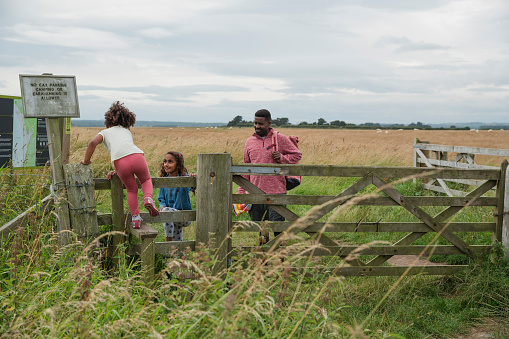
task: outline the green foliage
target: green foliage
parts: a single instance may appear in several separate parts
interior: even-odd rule
[[[467,333],[471,327],[489,318],[498,324],[491,332],[495,338],[509,337],[509,263],[500,244],[496,244],[488,257],[465,261],[463,257],[447,257],[452,262],[469,264],[467,269],[453,276],[365,277],[339,278],[318,269],[324,265],[332,267],[345,264],[337,258],[299,256],[304,249],[300,244],[313,245],[307,234],[289,241],[288,246],[268,254],[256,251],[244,254],[235,251],[231,268],[219,278],[211,273],[215,263],[213,254],[203,248],[155,257],[158,275],[153,287],[142,284],[144,273],[137,262],[120,250],[118,270],[111,271],[104,257],[108,238],[104,237],[94,251],[87,250],[77,241],[64,248],[58,247],[54,215],[37,212],[0,249],[0,333],[6,337],[157,337],[178,338],[182,337],[321,338],[367,337],[374,338],[445,338]],[[373,206],[353,206],[338,214],[330,213],[323,221],[415,221],[414,217],[400,208]],[[31,194],[21,186],[0,196],[8,213],[19,213],[45,195],[44,181],[33,184]],[[353,178],[315,178],[296,188],[291,194],[334,195],[353,183]],[[343,233],[329,234],[334,240],[352,244],[362,244],[376,240],[395,242],[402,234]],[[490,209],[472,207],[464,209],[455,219],[466,221],[490,221],[492,217]],[[394,184],[403,195],[418,196],[431,194],[409,181]],[[491,243],[491,234],[461,234],[462,239],[471,244]],[[256,243],[257,234],[234,233],[233,245]],[[97,193],[98,208],[105,212],[110,208],[107,196]],[[301,216],[310,210],[310,206],[291,206]],[[434,240],[431,235],[418,240],[424,245]],[[360,193],[381,194],[370,186]],[[304,273],[293,272],[291,267],[307,267]],[[441,208],[425,208],[432,215],[440,212]],[[249,216],[244,214],[234,220],[249,220]],[[111,229],[108,225],[100,227],[103,234]]]

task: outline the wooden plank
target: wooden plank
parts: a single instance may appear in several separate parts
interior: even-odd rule
[[[69,213],[67,201],[67,193],[65,188],[62,153],[62,132],[59,120],[58,118],[46,118],[46,122],[49,150],[52,178],[52,185],[55,192],[54,200],[56,215],[57,213],[57,229],[59,242],[59,246],[63,247],[67,245],[71,242],[70,233],[71,228],[70,226]]]
[[[139,229],[135,229],[131,227],[126,228],[128,233],[129,233],[136,238],[141,239],[152,238],[156,238],[158,235],[158,231],[154,229],[148,225],[144,223],[142,223]]]
[[[421,160],[424,161],[424,162],[427,167],[434,168],[433,165],[430,164],[427,158],[421,150],[417,149],[415,149],[416,153],[419,155]],[[436,179],[446,194],[451,197],[453,194],[450,190],[445,182],[441,179]]]
[[[501,174],[502,172],[501,179],[497,184],[497,196],[498,202],[495,216],[496,224],[496,229],[493,235],[493,242],[497,241],[502,243],[502,233],[504,218],[504,205],[505,201],[508,197],[506,197],[506,186],[508,161],[505,158],[501,165]]]
[[[28,216],[32,213],[35,213],[35,209],[39,208],[43,214],[46,214],[53,210],[53,198],[50,194],[41,200],[41,202],[28,208],[27,210],[20,214],[16,217],[2,226],[0,228],[0,243],[5,244],[9,239],[9,235],[26,221]]]
[[[432,246],[418,245],[411,245],[407,246],[371,246],[360,249],[359,255],[387,255],[389,256],[406,255],[427,256],[432,255],[464,255],[464,253],[456,247],[452,245],[436,245]],[[293,255],[306,257],[310,255],[317,256],[338,256],[343,258],[355,251],[359,251],[360,246],[356,245],[347,245],[339,246],[325,246],[317,248],[312,253],[303,247],[296,246],[293,248],[285,248]],[[238,247],[234,250],[233,255],[240,255],[244,252],[272,252],[272,248],[265,246],[248,246]],[[474,253],[481,255],[486,255],[490,253],[492,245],[475,245],[470,247]]]
[[[181,242],[174,241],[170,242],[155,242],[155,254],[160,254],[165,255],[169,258],[169,253],[174,250],[177,250],[183,252],[190,248],[191,251],[195,251],[195,241],[183,241]],[[141,251],[141,244],[133,244],[128,248],[127,253],[129,255],[140,255]]]
[[[503,216],[502,223],[501,228],[502,226],[501,233],[501,242],[504,247],[505,257],[509,259],[509,171],[506,170],[505,183],[504,188],[504,198],[502,214]]]
[[[147,212],[141,212],[140,215],[143,219],[143,223],[149,223],[147,224],[170,222],[168,221],[179,222],[192,221],[196,220],[197,216],[196,210],[184,210],[180,211],[174,211],[172,212],[168,211],[160,212],[159,216],[153,217]]]
[[[481,180],[465,179],[444,179],[444,181],[452,182],[466,185],[471,186],[479,186],[486,181]]]
[[[196,177],[153,177],[151,178],[154,188],[173,187],[196,187]],[[111,187],[110,180],[103,178],[94,178],[94,184],[96,190],[109,190]],[[141,188],[141,185],[137,179],[138,188]]]
[[[346,166],[324,165],[305,165],[301,164],[297,165],[283,164],[277,165],[282,168],[284,175],[313,176],[348,177],[363,177],[369,174],[384,178],[397,178],[428,177],[444,179],[468,179],[491,180],[498,180],[500,176],[500,169],[470,169],[448,168],[440,168],[388,167],[366,166]],[[269,166],[268,164],[242,164],[234,166],[257,167]],[[232,173],[237,175],[240,173]]]
[[[124,197],[123,192],[123,184],[118,176],[113,176],[111,179],[111,197],[112,219],[113,231],[125,233],[126,231],[126,220],[124,215],[123,206]],[[121,234],[116,234],[112,236],[112,241],[111,245],[108,250],[109,255],[112,259],[113,268],[118,268],[119,260],[119,251],[120,247],[119,245],[123,243],[125,239]]]
[[[156,254],[167,254],[176,249],[183,252],[190,248],[191,251],[195,251],[195,246],[196,242],[194,240],[192,241],[185,241],[177,242],[179,241],[165,242],[156,242],[155,247],[156,245]]]
[[[197,228],[196,239],[197,243],[202,242],[207,243],[212,250],[216,261],[212,270],[214,274],[224,274],[227,267],[228,251],[228,234],[231,227],[232,202],[231,198],[232,188],[232,178],[230,173],[231,159],[231,155],[227,153],[219,153],[217,154],[198,154],[197,161],[197,178],[196,220]],[[206,235],[200,234],[207,231]]]
[[[97,190],[109,190],[111,189],[111,185],[110,180],[109,180],[105,178],[94,178],[94,189]]]
[[[472,257],[471,251],[466,243],[461,239],[457,236],[451,232],[421,209],[418,207],[414,206],[406,201],[404,196],[392,187],[388,185],[378,177],[373,177],[373,184],[384,192],[415,216],[421,220],[432,229],[440,233],[441,236],[446,239],[451,243],[456,246],[462,251],[469,256]]]
[[[458,153],[472,154],[487,155],[499,156],[504,157],[509,157],[509,149],[484,148],[477,147],[457,146],[442,145],[432,144],[415,144],[414,148],[423,150],[442,151]]]
[[[62,164],[69,164],[70,150],[71,125],[71,118],[59,118],[61,125],[60,127],[62,132],[61,136],[62,152]]]
[[[321,205],[335,198],[335,196],[329,195],[308,195],[254,194],[232,194],[232,203],[266,204],[273,205]],[[404,198],[411,203],[418,206],[464,206],[470,204],[469,206],[496,206],[498,201],[496,197],[481,197],[473,201],[461,197],[411,196]],[[356,202],[357,206],[400,206],[389,197],[383,196],[366,196]]]
[[[403,233],[414,232],[430,232],[434,233],[435,231],[430,229],[427,225],[421,222],[368,222],[364,223],[348,222],[334,222],[330,223],[320,222],[315,222],[303,230],[303,232],[366,232],[373,233],[380,232],[399,232]],[[448,229],[452,232],[494,232],[496,228],[496,222],[474,222],[470,223],[464,222],[458,222],[454,223],[448,223]],[[238,221],[233,223],[234,232],[259,232],[260,228],[259,223]],[[283,222],[269,222],[269,227],[271,231],[278,232],[285,232],[293,223],[293,221],[287,221]]]
[[[91,166],[84,165],[80,163],[63,165],[65,182],[67,192],[69,208],[70,224],[73,231],[77,236],[79,240],[86,244],[90,242],[99,235],[97,220],[97,210],[94,198],[93,175]]]
[[[442,193],[446,193],[442,187],[440,186],[436,186],[431,183],[427,183],[423,185],[424,188],[428,190],[437,192]],[[466,196],[467,192],[451,189],[448,190],[452,193],[453,193],[453,195],[458,197],[462,197]]]
[[[153,237],[151,238],[142,238],[140,253],[141,268],[144,273],[144,281],[147,286],[150,287],[154,281],[155,275],[155,238]]]
[[[455,161],[449,161],[430,159],[426,159],[430,162],[429,163],[435,166],[446,167],[457,168],[470,169],[468,168],[477,169],[498,169],[498,167],[492,166],[481,165],[477,164],[473,164],[463,163]],[[419,159],[418,158],[417,163],[425,163],[423,160]]]
[[[460,272],[468,267],[468,265],[450,265],[445,266],[416,266],[412,267],[388,266],[381,266],[375,267],[371,266],[357,267],[342,267],[319,269],[313,267],[303,268],[295,268],[291,270],[300,275],[304,271],[308,272],[307,276],[314,276],[318,273],[326,276],[329,275],[349,277],[360,276],[400,276],[407,275],[405,276],[416,275],[451,275]]]

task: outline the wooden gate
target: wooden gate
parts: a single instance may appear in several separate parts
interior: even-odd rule
[[[316,239],[322,246],[313,255],[337,256],[347,261],[349,265],[334,270],[334,274],[346,276],[365,275],[375,275],[428,274],[438,275],[451,274],[466,266],[460,265],[451,265],[420,267],[398,267],[382,266],[387,260],[396,255],[463,254],[473,258],[481,254],[488,254],[492,245],[469,245],[457,234],[464,232],[492,232],[494,240],[502,241],[503,207],[507,161],[500,169],[449,169],[389,167],[297,165],[238,165],[232,167],[233,181],[250,193],[245,195],[233,195],[233,203],[268,204],[289,221],[269,223],[273,231],[294,234],[305,232]],[[359,178],[354,184],[333,196],[267,195],[240,175],[245,174],[270,175],[285,175],[343,177],[355,177]],[[452,180],[481,180],[485,182],[464,197],[410,196],[402,195],[388,179],[405,180],[417,177],[429,177]],[[404,209],[417,218],[419,222],[393,222],[387,221],[364,224],[360,222],[316,222],[322,217],[336,208],[351,203],[356,205],[391,206]],[[348,255],[359,249],[358,245],[339,245],[323,232],[403,232],[407,234],[390,246],[369,246],[361,250],[361,254],[375,256],[372,260],[363,261]],[[467,206],[475,207],[492,206],[496,214],[493,222],[458,222],[450,221],[457,213]],[[413,245],[418,239],[431,232],[446,240],[449,245]],[[311,216],[299,216],[282,205],[320,205]],[[360,191],[371,185],[375,186],[380,194],[363,197],[358,195]],[[271,251],[282,243],[277,237],[261,248],[266,251]],[[433,215],[424,211],[423,206],[444,206],[443,211]],[[253,226],[240,231],[258,232],[260,228]],[[484,196],[494,188],[497,190],[496,196]],[[253,246],[240,248],[245,251],[253,251]]]
[[[509,149],[501,149],[473,147],[444,145],[430,144],[430,141],[422,141],[417,138],[414,141],[414,167],[445,168],[485,169],[497,169],[497,167],[482,165],[475,162],[475,155],[485,155],[509,158]],[[465,187],[482,185],[485,181],[469,179],[444,179],[430,178],[430,181],[424,184],[425,189],[447,194],[449,196],[464,196],[468,193],[463,190],[450,188],[446,182],[452,182],[461,184]],[[454,158],[449,159],[454,154]]]

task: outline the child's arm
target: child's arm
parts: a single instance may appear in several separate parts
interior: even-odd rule
[[[103,136],[99,134],[97,134],[89,143],[83,160],[81,160],[81,164],[87,165],[91,164],[91,160],[90,160],[98,144],[100,144],[103,140]]]
[[[158,197],[159,203],[159,210],[162,211],[166,206],[164,194],[164,188],[161,188],[159,191]]]

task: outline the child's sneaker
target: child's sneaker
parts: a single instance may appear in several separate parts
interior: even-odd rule
[[[139,229],[141,224],[142,219],[141,216],[137,215],[138,216],[133,216],[132,219],[132,228],[137,229]]]
[[[152,198],[148,197],[144,198],[144,204],[145,208],[149,211],[149,214],[153,217],[157,216],[159,215],[159,211],[158,211],[156,206]]]

